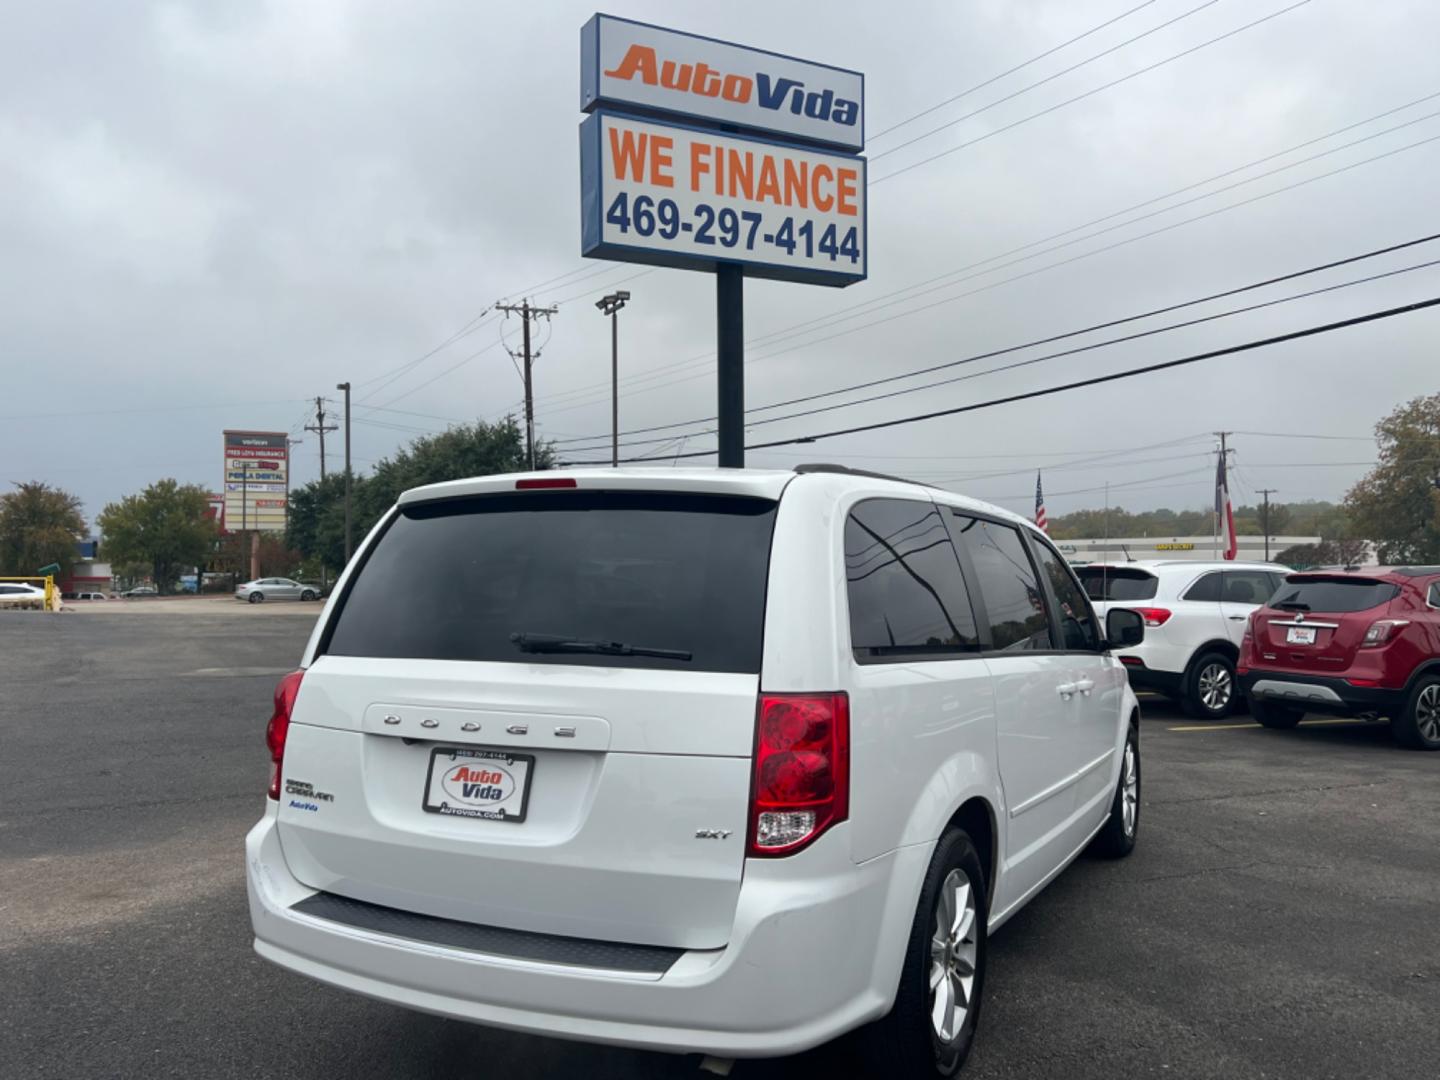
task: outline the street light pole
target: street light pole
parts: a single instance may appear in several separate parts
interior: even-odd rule
[[[345,456],[344,471],[345,475],[344,498],[345,540],[345,559],[347,566],[352,552],[352,521],[351,504],[352,482],[351,457],[351,385],[348,381],[337,385],[336,389],[344,392],[344,430]]]
[[[618,289],[615,293],[606,295],[596,302],[596,306],[602,313],[610,317],[612,330],[612,467],[618,467],[619,462],[618,455],[618,311],[622,309],[630,298],[630,292]]]

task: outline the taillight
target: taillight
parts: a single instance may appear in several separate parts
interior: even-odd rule
[[[553,478],[523,479],[516,481],[515,486],[516,490],[572,489],[579,487],[574,477],[555,477]]]
[[[1146,627],[1157,627],[1162,626],[1171,618],[1173,613],[1168,609],[1152,607],[1138,607],[1133,609],[1141,615]]]
[[[1399,619],[1381,619],[1373,622],[1367,629],[1361,643],[1361,647],[1379,647],[1385,645],[1396,633],[1400,629],[1409,624],[1409,620]]]
[[[849,784],[849,728],[848,697],[844,692],[820,694],[761,694],[758,707],[751,804],[748,825],[748,853],[754,856],[788,855],[808,845],[832,825],[848,818]]]
[[[286,674],[279,682],[274,693],[274,708],[266,730],[266,741],[272,761],[272,772],[268,792],[269,798],[278,800],[280,793],[281,772],[285,745],[294,704],[304,673],[303,669]]]

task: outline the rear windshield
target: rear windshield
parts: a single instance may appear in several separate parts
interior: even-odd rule
[[[1158,579],[1145,571],[1131,568],[1101,567],[1082,567],[1077,569],[1078,576],[1089,598],[1093,601],[1129,601],[1153,599],[1157,593]]]
[[[343,656],[488,661],[759,673],[765,597],[775,502],[741,497],[619,492],[540,492],[478,497],[408,506],[394,519],[355,573],[321,651]],[[691,653],[691,658],[604,655],[591,652],[521,652],[511,634],[545,635]]]
[[[1325,579],[1304,578],[1287,580],[1269,602],[1270,607],[1290,610],[1335,613],[1363,611],[1386,603],[1399,594],[1398,587],[1390,583],[1360,578]]]

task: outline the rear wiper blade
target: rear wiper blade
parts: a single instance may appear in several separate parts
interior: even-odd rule
[[[634,646],[621,642],[593,640],[560,635],[524,632],[510,633],[510,641],[523,652],[540,653],[556,653],[567,652],[625,656],[640,656],[687,661],[692,660],[692,652],[684,650]]]

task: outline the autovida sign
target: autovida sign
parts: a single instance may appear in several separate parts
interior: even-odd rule
[[[866,163],[858,154],[864,143],[864,78],[860,73],[599,14],[582,28],[581,107],[592,114],[581,124],[582,250],[584,256],[710,271],[722,263],[742,265],[745,275],[843,287],[867,277]]]

